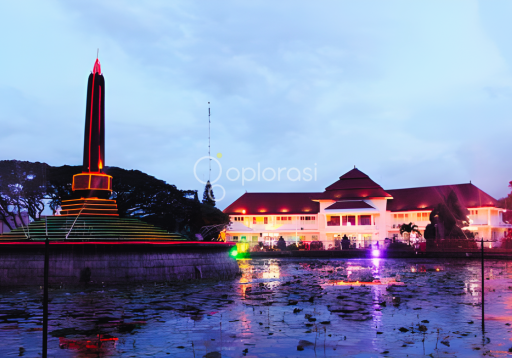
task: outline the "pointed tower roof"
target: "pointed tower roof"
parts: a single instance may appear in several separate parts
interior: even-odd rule
[[[366,199],[379,197],[386,198],[391,198],[392,196],[383,190],[381,186],[376,183],[367,175],[356,168],[355,168],[340,176],[339,180],[327,187],[321,195],[315,198],[315,200],[343,200]]]

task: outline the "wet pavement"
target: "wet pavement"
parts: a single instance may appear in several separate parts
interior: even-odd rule
[[[115,286],[80,288],[63,287],[50,290],[49,357],[341,357],[477,357],[481,356],[506,357],[512,344],[512,261],[486,261],[485,300],[485,333],[482,334],[480,261],[476,260],[346,259],[288,259],[239,260],[243,275],[235,280],[229,281],[166,285],[151,283],[141,286]],[[42,326],[42,290],[38,288],[0,289],[0,357],[40,357]],[[380,283],[360,284],[371,279],[380,279]]]

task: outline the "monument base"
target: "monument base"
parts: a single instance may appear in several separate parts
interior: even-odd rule
[[[113,284],[167,282],[206,279],[233,279],[239,272],[238,264],[229,252],[233,245],[221,242],[96,242],[72,242],[52,241],[50,245],[49,266],[49,285],[82,285],[86,283],[99,284]],[[1,253],[0,268],[0,286],[43,285],[44,253],[44,242],[1,242],[0,247]]]

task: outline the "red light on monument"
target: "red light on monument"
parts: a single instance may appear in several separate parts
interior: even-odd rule
[[[101,66],[98,58],[97,58],[94,65],[93,70],[93,74],[97,74],[96,73],[101,75]]]

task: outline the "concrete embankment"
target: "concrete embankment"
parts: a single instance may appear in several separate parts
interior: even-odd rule
[[[232,246],[220,243],[170,242],[145,242],[140,243],[124,242],[52,242],[49,246],[49,285],[71,284],[76,285],[86,282],[99,283],[145,283],[179,281],[202,279],[227,279],[235,277],[240,271],[236,260],[228,253]],[[0,243],[0,286],[27,285],[35,285],[39,286],[43,284],[45,246],[43,242],[16,243]]]

